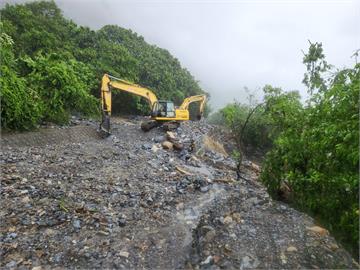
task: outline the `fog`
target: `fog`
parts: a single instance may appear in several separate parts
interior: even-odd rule
[[[306,88],[301,82],[306,68],[302,63],[302,50],[306,51],[309,45],[308,40],[322,42],[327,61],[339,68],[353,65],[355,61],[351,56],[355,50],[360,48],[360,1],[215,1],[127,1],[105,0],[56,0],[64,15],[79,24],[98,29],[107,24],[115,24],[134,31],[143,36],[147,42],[169,50],[194,76],[200,83],[201,87],[211,94],[211,104],[216,110],[235,99],[246,103],[246,93],[243,87],[247,87],[261,98],[261,88],[266,84],[281,87],[285,90],[299,90],[302,96],[306,97]]]

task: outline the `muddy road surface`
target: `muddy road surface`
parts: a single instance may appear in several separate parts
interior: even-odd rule
[[[3,134],[1,141],[0,163],[1,167],[1,258],[0,267],[7,269],[93,268],[138,269],[236,269],[359,268],[351,257],[324,228],[318,227],[310,217],[270,198],[265,189],[258,181],[259,167],[250,161],[243,161],[243,180],[236,181],[235,164],[228,154],[231,145],[227,135],[215,128],[202,122],[186,122],[175,132],[166,134],[160,127],[145,133],[140,130],[140,120],[113,119],[112,136],[102,140],[97,133],[97,122],[77,121],[75,126],[43,128],[38,131],[20,134]]]

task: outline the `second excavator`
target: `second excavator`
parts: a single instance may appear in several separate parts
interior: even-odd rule
[[[159,125],[165,125],[169,129],[175,129],[180,125],[180,121],[186,121],[190,119],[189,114],[189,105],[194,102],[200,102],[198,117],[200,119],[204,111],[206,99],[206,95],[197,95],[186,98],[179,107],[176,107],[172,101],[163,100],[159,100],[153,92],[149,89],[140,85],[129,82],[112,76],[105,73],[102,78],[101,87],[102,120],[99,129],[107,135],[110,135],[110,119],[112,108],[112,97],[111,90],[114,89],[127,92],[144,98],[147,100],[151,109],[151,120],[142,122],[141,126],[142,130],[147,131]]]

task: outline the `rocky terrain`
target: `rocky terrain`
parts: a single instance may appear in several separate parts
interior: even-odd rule
[[[1,173],[1,259],[0,266],[5,269],[102,268],[139,269],[290,269],[305,268],[309,269],[360,268],[348,253],[329,235],[327,230],[316,225],[310,217],[270,198],[263,186],[258,182],[259,166],[246,159],[242,167],[243,179],[236,181],[235,164],[228,153],[231,148],[231,142],[227,134],[203,122],[184,122],[176,132],[167,133],[158,127],[147,133],[141,132],[139,119],[113,119],[112,135],[104,140],[97,135],[95,122],[74,120],[72,127],[43,127],[39,131],[20,134],[3,134],[0,157]]]

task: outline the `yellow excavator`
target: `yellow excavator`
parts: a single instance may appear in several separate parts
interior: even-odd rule
[[[167,129],[175,129],[180,125],[180,121],[185,121],[189,120],[189,105],[194,102],[200,102],[198,118],[199,120],[201,118],[205,107],[206,95],[197,95],[185,98],[183,102],[179,107],[175,107],[173,101],[159,100],[153,92],[147,88],[112,76],[105,73],[102,78],[101,87],[102,120],[99,129],[107,135],[110,135],[110,119],[112,107],[111,94],[112,89],[123,91],[145,98],[148,102],[151,109],[151,120],[142,122],[141,126],[142,130],[147,131],[159,125],[165,125]]]

